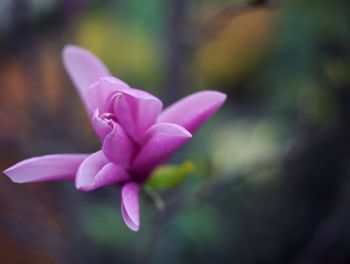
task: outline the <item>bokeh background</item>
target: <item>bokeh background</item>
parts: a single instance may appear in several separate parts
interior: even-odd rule
[[[205,89],[216,89],[228,94],[228,99],[224,106],[170,162],[177,164],[190,160],[196,167],[179,185],[170,190],[144,193],[142,200],[141,230],[136,234],[126,227],[120,216],[120,190],[113,185],[88,193],[76,191],[72,182],[43,183],[22,185],[14,184],[2,173],[0,179],[0,255],[2,263],[292,263],[350,263],[350,6],[347,1],[320,0],[316,1],[290,0],[279,1],[189,0],[94,0],[0,0],[0,171],[25,158],[52,153],[93,152],[100,147],[81,102],[61,63],[61,51],[66,43],[78,44],[96,53],[109,67],[114,74],[134,87],[140,88],[159,96],[167,105],[192,92]]]

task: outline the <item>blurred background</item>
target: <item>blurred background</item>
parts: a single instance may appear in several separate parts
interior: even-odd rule
[[[204,0],[127,0],[0,0],[0,171],[23,159],[51,153],[91,153],[98,149],[99,143],[91,127],[83,106],[61,63],[61,51],[65,44],[74,43],[90,49],[104,61],[115,75],[134,87],[143,89],[160,97],[167,105],[184,96],[203,89],[217,89],[229,95],[225,105],[170,162],[177,164],[190,160],[196,166],[175,188],[142,194],[141,230],[137,233],[130,231],[120,217],[120,190],[113,186],[86,193],[77,191],[71,182],[44,183],[20,185],[12,183],[3,173],[0,178],[0,256],[3,263],[170,263],[337,263],[350,263],[350,98],[350,7],[347,1],[321,0],[317,1],[287,0],[264,1]]]

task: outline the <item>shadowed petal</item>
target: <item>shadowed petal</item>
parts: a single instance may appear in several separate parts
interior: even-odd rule
[[[162,108],[162,102],[157,98],[150,94],[140,90],[130,88],[123,91],[117,94],[114,99],[114,112],[116,116],[118,121],[125,130],[130,136],[134,140],[139,143],[141,137],[148,128],[155,123],[158,116]]]
[[[73,45],[67,45],[63,51],[63,63],[72,81],[76,87],[85,105],[87,105],[87,101],[86,94],[87,89],[100,78],[105,76],[109,76],[111,75],[109,71],[105,65],[93,54],[87,50]]]
[[[105,156],[101,150],[97,152],[92,154],[87,158],[84,161],[80,166],[77,173],[76,180],[76,188],[84,191],[88,191],[107,185],[124,181],[129,179],[128,173],[120,166],[110,162],[108,160]]]
[[[3,172],[14,182],[19,183],[35,182],[55,180],[59,180],[74,179],[77,171],[80,165],[88,155],[86,154],[57,154],[53,155],[47,155],[39,157],[36,157],[24,160],[18,163]]]
[[[112,125],[113,129],[105,138],[103,142],[103,146],[102,149],[105,155],[110,161],[123,167],[128,168],[135,152],[135,148],[134,144],[125,132],[123,128],[117,123],[113,121]]]
[[[149,128],[146,133],[143,139],[143,145],[141,150],[135,159],[133,163],[132,169],[143,181],[143,177],[147,177],[150,172],[158,165],[163,162],[175,151],[181,146],[187,142],[192,136],[186,129],[178,125],[169,123],[158,123]]]
[[[134,231],[138,231],[139,230],[140,222],[140,217],[139,196],[139,192],[140,188],[139,184],[131,182],[125,184],[122,189],[121,198],[121,208],[122,216],[126,224],[130,229]]]
[[[188,96],[182,99],[165,109],[160,115],[157,122],[168,122],[175,123],[182,126],[192,133],[217,111],[219,107],[223,104],[226,98],[226,95],[220,92],[214,91],[201,91]]]

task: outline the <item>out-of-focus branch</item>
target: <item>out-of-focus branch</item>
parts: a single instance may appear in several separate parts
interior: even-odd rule
[[[191,1],[185,0],[170,0],[168,10],[168,30],[166,56],[166,66],[164,90],[165,100],[168,103],[173,99],[183,95],[187,85],[188,85],[187,70],[189,55],[188,49],[184,44],[186,40],[186,31],[189,14],[189,5]]]

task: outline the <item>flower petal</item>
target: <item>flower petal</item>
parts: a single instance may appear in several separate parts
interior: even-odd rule
[[[140,222],[140,214],[139,199],[139,195],[140,185],[136,183],[132,182],[129,182],[124,185],[122,189],[121,196],[121,208],[122,216],[126,224],[130,229],[134,231],[138,231],[139,230]]]
[[[110,162],[108,160],[105,156],[101,150],[97,152],[92,154],[87,158],[84,161],[80,166],[77,173],[76,182],[76,188],[84,191],[88,191],[107,185],[124,181],[129,179],[128,173],[120,166]]]
[[[186,129],[178,125],[169,123],[158,123],[149,128],[146,133],[142,141],[143,145],[139,153],[133,161],[132,170],[139,179],[140,180],[144,180],[155,167],[166,160],[169,156],[181,146],[187,142],[192,136]]]
[[[97,108],[94,113],[92,117],[92,124],[94,128],[96,133],[99,137],[102,142],[103,142],[105,138],[113,129],[112,122],[110,119],[102,118],[99,113],[99,109]]]
[[[122,127],[118,123],[114,122],[112,124],[113,130],[104,138],[103,145],[102,149],[105,155],[110,161],[123,167],[127,169],[130,165],[131,160],[134,156],[135,148],[134,144],[128,136]]]
[[[87,50],[73,45],[67,45],[63,50],[63,63],[72,81],[76,87],[85,105],[88,105],[87,101],[86,94],[87,89],[100,78],[105,76],[109,76],[111,75],[109,71],[105,65],[93,54]]]
[[[192,133],[217,111],[224,102],[226,98],[226,95],[220,92],[214,91],[201,91],[188,96],[175,103],[164,110],[160,115],[157,122],[168,122],[175,123],[182,126]]]
[[[152,95],[146,92],[139,90],[130,88],[123,91],[115,95],[114,102],[114,112],[116,116],[118,121],[125,130],[130,136],[134,141],[139,142],[142,136],[147,129],[156,122],[156,120],[162,108],[162,103],[159,99]]]
[[[97,107],[100,110],[101,114],[108,112],[110,98],[113,93],[127,89],[129,89],[128,85],[120,80],[114,77],[102,77],[88,88],[86,94],[88,107],[90,112],[94,112]]]
[[[57,154],[53,155],[48,155],[37,157],[32,158],[24,160],[18,163],[3,172],[14,182],[19,183],[35,182],[55,180],[59,180],[74,179],[77,171],[80,165],[88,155],[86,154]]]

